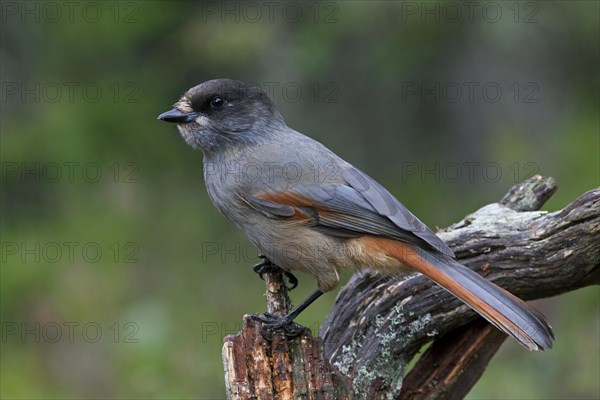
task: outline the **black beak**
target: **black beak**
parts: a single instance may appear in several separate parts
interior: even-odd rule
[[[159,115],[157,119],[167,122],[178,123],[185,123],[193,121],[197,116],[197,114],[192,112],[193,113],[186,114],[175,108],[170,110]]]

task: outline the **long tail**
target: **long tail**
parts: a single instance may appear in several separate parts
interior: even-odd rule
[[[529,350],[541,350],[552,347],[554,336],[552,330],[541,313],[507,291],[494,284],[468,268],[449,257],[441,254],[432,254],[424,250],[417,250],[404,244],[392,246],[386,246],[387,253],[425,275],[463,301],[496,327],[515,339]]]

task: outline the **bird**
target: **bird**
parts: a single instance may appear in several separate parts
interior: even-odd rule
[[[458,298],[496,327],[530,350],[541,350],[552,347],[554,336],[552,329],[541,313],[520,299],[457,261],[452,250],[433,232],[377,181],[338,156],[321,143],[289,127],[269,96],[257,85],[231,79],[213,79],[193,87],[186,91],[170,110],[159,115],[157,119],[175,124],[186,143],[203,153],[204,180],[209,197],[216,208],[246,235],[249,241],[258,248],[265,261],[255,270],[261,274],[274,268],[282,269],[295,286],[293,271],[303,271],[315,277],[318,288],[287,315],[277,316],[267,313],[253,317],[263,324],[263,333],[280,329],[290,336],[299,335],[298,325],[293,321],[302,311],[323,294],[337,288],[342,271],[368,269],[392,276],[403,276],[416,271],[426,276]]]

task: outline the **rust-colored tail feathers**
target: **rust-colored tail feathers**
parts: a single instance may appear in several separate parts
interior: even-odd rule
[[[387,241],[385,248],[387,254],[398,259],[428,277],[466,303],[487,320],[499,329],[515,339],[529,350],[541,350],[552,347],[554,336],[551,328],[547,323],[541,313],[510,293],[482,277],[478,274],[449,257],[442,254],[435,254],[395,241]]]

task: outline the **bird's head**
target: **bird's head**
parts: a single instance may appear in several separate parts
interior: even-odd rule
[[[159,115],[158,119],[167,122],[177,123],[178,128],[182,136],[189,145],[207,152],[215,152],[227,147],[256,143],[275,129],[285,126],[282,116],[266,93],[257,86],[239,81],[228,79],[215,79],[200,84],[188,90],[174,105],[173,109]]]

